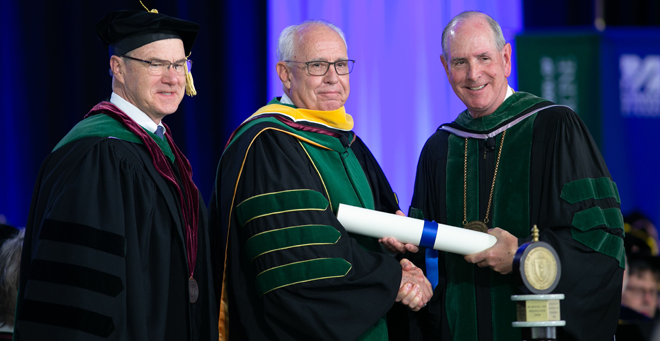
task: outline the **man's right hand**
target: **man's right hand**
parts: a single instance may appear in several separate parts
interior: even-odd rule
[[[400,262],[402,269],[402,276],[400,288],[395,302],[400,302],[414,311],[418,311],[428,303],[433,293],[433,288],[421,269],[417,267],[409,260],[404,258]]]

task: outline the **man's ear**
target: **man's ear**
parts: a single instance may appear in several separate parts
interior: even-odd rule
[[[279,77],[284,87],[288,90],[291,88],[291,71],[285,62],[281,61],[276,64],[276,70]]]
[[[118,81],[123,84],[124,82],[124,77],[126,73],[126,65],[123,60],[119,57],[115,55],[113,55],[110,59],[110,67],[111,75]]]
[[[502,58],[504,62],[505,66],[505,77],[509,77],[511,73],[511,61],[512,49],[511,45],[508,43],[503,47],[502,54]]]
[[[441,62],[446,73],[448,80],[451,81],[450,77],[448,61],[445,58],[444,54],[441,54],[440,57]]]

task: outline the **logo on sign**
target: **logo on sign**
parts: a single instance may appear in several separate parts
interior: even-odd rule
[[[541,90],[541,96],[555,103],[568,106],[577,111],[579,101],[577,73],[578,66],[576,57],[572,55],[568,56],[562,56],[556,57],[542,56],[540,60],[540,72],[542,77]]]
[[[660,117],[660,55],[647,55],[644,59],[635,54],[624,54],[620,56],[620,90],[621,110],[622,116],[653,117]]]

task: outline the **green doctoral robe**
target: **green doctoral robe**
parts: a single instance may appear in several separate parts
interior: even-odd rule
[[[296,109],[274,100],[239,127],[228,143],[219,164],[215,192],[211,203],[212,229],[218,234],[214,239],[216,281],[223,285],[216,290],[221,293],[219,330],[222,340],[387,340],[386,314],[393,304],[401,281],[401,267],[392,256],[381,253],[380,246],[375,239],[349,235],[335,217],[338,205],[342,203],[394,213],[398,208],[394,195],[378,164],[364,144],[352,131],[352,118],[341,109],[331,112]]]
[[[623,227],[618,191],[596,146],[584,124],[569,107],[553,106],[551,102],[523,92],[511,95],[492,115],[474,119],[465,110],[453,123],[441,126],[428,140],[419,158],[411,214],[455,226],[462,226],[464,211],[464,169],[466,136],[468,140],[467,177],[467,221],[484,220],[503,130],[506,131],[489,217],[488,228],[501,227],[520,239],[518,245],[531,240],[530,230],[535,223],[540,229],[540,239],[552,245],[558,252],[562,268],[561,279],[554,292],[566,294],[566,299],[561,302],[561,317],[568,324],[558,330],[559,340],[611,340],[616,328],[620,302],[622,274],[624,264]],[[426,260],[421,250],[415,263],[427,267],[427,276],[438,283],[427,309],[418,316],[427,339],[458,340],[521,340],[520,330],[512,327],[511,322],[516,321],[516,309],[509,297],[520,292],[514,274],[502,275],[488,268],[481,268],[466,262],[461,255],[426,250]]]
[[[42,165],[35,187],[23,248],[14,340],[217,340],[217,312],[213,290],[206,208],[193,183],[190,194],[181,195],[178,189],[192,183],[189,165],[170,137],[164,140],[145,130],[109,102],[102,102],[92,109],[89,117],[78,123],[47,158]],[[187,251],[195,250],[186,246],[186,219],[182,204],[197,210],[197,244],[194,275],[199,287],[199,297],[195,303],[190,303],[188,283],[189,273]],[[158,171],[170,167],[173,182],[168,180]],[[192,207],[197,199],[198,207]]]

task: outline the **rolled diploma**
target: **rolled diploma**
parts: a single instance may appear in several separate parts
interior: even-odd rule
[[[496,243],[496,239],[493,235],[457,227],[372,210],[357,207],[340,203],[337,213],[337,218],[344,228],[349,232],[375,238],[394,237],[400,242],[409,243],[419,246],[430,247],[436,250],[466,255],[480,252],[489,248]]]

